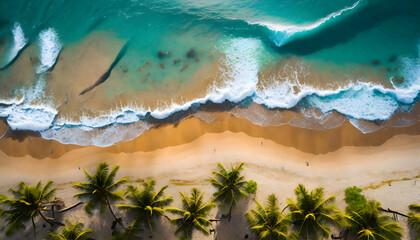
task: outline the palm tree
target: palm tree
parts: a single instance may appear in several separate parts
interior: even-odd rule
[[[138,228],[138,227],[133,224],[129,226],[128,226],[123,232],[115,234],[116,235],[112,236],[111,240],[139,240],[143,239],[138,234],[144,230]]]
[[[284,216],[279,210],[278,201],[275,194],[269,195],[267,203],[265,207],[261,205],[258,201],[256,201],[257,207],[246,214],[247,220],[250,226],[250,229],[254,231],[258,236],[260,240],[287,240],[293,237],[287,235],[289,226],[291,222],[288,216]]]
[[[117,172],[120,166],[115,166],[109,173],[109,165],[106,163],[100,163],[94,175],[90,175],[83,169],[86,176],[87,182],[75,184],[73,187],[82,191],[82,193],[77,194],[74,196],[82,200],[89,200],[84,206],[85,211],[89,214],[92,214],[92,210],[98,207],[100,208],[100,212],[102,215],[106,213],[107,206],[115,220],[122,225],[121,221],[115,215],[111,207],[110,201],[113,201],[123,199],[124,193],[120,191],[114,191],[122,184],[128,181],[126,177],[121,178],[117,181],[114,181]]]
[[[177,228],[175,232],[177,234],[181,233],[182,234],[181,238],[191,239],[194,231],[197,230],[201,232],[206,235],[210,234],[208,227],[212,225],[210,220],[207,218],[209,213],[211,209],[215,207],[215,204],[211,202],[209,203],[203,203],[203,194],[197,188],[193,188],[191,192],[191,197],[186,196],[180,192],[182,199],[182,203],[183,207],[180,209],[174,207],[170,207],[166,209],[167,211],[181,216],[178,218],[170,219],[171,223],[177,225]]]
[[[20,229],[25,228],[24,224],[31,219],[35,238],[36,240],[36,234],[35,219],[39,216],[52,226],[55,222],[47,219],[42,213],[42,211],[46,211],[46,205],[54,196],[56,189],[51,189],[53,181],[50,181],[43,187],[40,180],[36,186],[28,186],[23,182],[19,183],[18,188],[15,190],[10,187],[9,192],[13,194],[15,198],[10,198],[3,195],[0,196],[0,204],[6,206],[6,210],[1,210],[0,216],[5,218],[8,226],[5,232],[6,236],[10,236]]]
[[[223,207],[229,207],[229,212],[227,216],[226,216],[230,221],[232,208],[236,206],[240,198],[247,196],[246,191],[245,193],[244,188],[247,183],[241,175],[243,168],[244,163],[240,163],[235,167],[231,166],[231,170],[227,171],[223,165],[219,163],[218,165],[219,171],[214,171],[213,174],[215,177],[211,180],[211,184],[218,190],[214,195],[214,201],[217,201]]]
[[[309,193],[305,187],[300,183],[295,190],[296,202],[292,199],[289,198],[287,201],[293,224],[298,228],[297,234],[300,238],[311,239],[318,239],[327,238],[331,232],[329,225],[332,224],[336,224],[338,220],[338,211],[335,205],[331,205],[335,200],[334,195],[324,199],[324,192],[323,188],[317,188]]]
[[[353,210],[348,210],[346,215],[344,217],[347,223],[347,231],[356,235],[357,235],[357,239],[364,240],[400,240],[402,235],[402,229],[397,222],[392,220],[389,216],[380,215],[379,211],[380,207],[380,203],[376,201],[368,201],[363,208],[357,211]]]
[[[127,187],[126,197],[132,204],[118,204],[117,208],[127,210],[133,212],[135,215],[135,219],[133,225],[136,226],[140,223],[142,223],[146,226],[153,232],[152,223],[153,218],[162,216],[164,212],[164,208],[168,206],[173,201],[172,197],[164,197],[164,190],[169,186],[165,186],[156,192],[155,193],[155,188],[156,182],[152,179],[147,179],[143,184],[143,189],[140,191],[137,187],[131,186],[131,185]]]
[[[61,233],[57,233],[51,232],[48,234],[51,236],[50,240],[84,240],[88,239],[88,235],[92,232],[92,229],[83,230],[84,225],[81,223],[77,222],[74,224],[67,220],[66,221],[66,226],[62,227],[61,229]]]
[[[408,217],[409,215],[408,222],[410,227],[417,231],[417,239],[420,240],[420,205],[416,204],[412,204],[409,206],[410,210],[416,211],[415,212],[417,213],[409,213]]]

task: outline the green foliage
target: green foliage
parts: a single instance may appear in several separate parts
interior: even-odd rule
[[[50,181],[43,187],[40,180],[36,186],[28,186],[23,182],[19,183],[18,188],[14,189],[10,188],[9,191],[14,197],[13,199],[3,195],[0,196],[0,204],[6,207],[6,209],[0,211],[0,216],[5,218],[7,228],[5,232],[6,236],[10,236],[20,229],[24,229],[26,221],[32,220],[35,236],[36,232],[34,223],[34,219],[40,215],[46,221],[41,212],[44,208],[46,203],[48,203],[54,196],[56,189],[51,189],[52,181]]]
[[[118,204],[117,208],[129,211],[135,214],[135,220],[132,226],[136,226],[141,223],[149,228],[153,233],[152,220],[153,218],[162,216],[164,212],[164,208],[168,206],[173,200],[173,198],[164,196],[164,190],[169,186],[164,186],[155,193],[155,188],[156,182],[152,179],[148,179],[142,184],[144,189],[140,190],[138,188],[131,185],[127,187],[126,197],[130,202],[132,204]]]
[[[380,203],[376,201],[372,200],[366,203],[362,208],[357,211],[350,210],[344,217],[347,227],[347,231],[357,236],[357,239],[364,240],[400,240],[402,236],[402,229],[397,222],[392,220],[389,216],[384,215],[380,215],[379,211],[380,207]]]
[[[84,240],[88,239],[89,234],[92,232],[92,229],[83,230],[84,225],[81,223],[77,222],[74,224],[67,220],[66,221],[66,226],[62,227],[61,229],[61,233],[57,233],[51,232],[48,234],[51,236],[50,240]]]
[[[420,240],[420,205],[416,204],[412,204],[409,206],[410,210],[415,211],[415,213],[409,213],[408,217],[409,215],[408,221],[409,225],[413,230],[417,231],[417,240]]]
[[[241,163],[234,167],[231,165],[230,171],[227,171],[225,167],[219,163],[218,166],[219,171],[213,172],[214,177],[211,181],[211,184],[218,190],[214,194],[214,201],[217,201],[223,207],[229,207],[230,209],[235,206],[240,198],[247,196],[246,192],[244,192],[244,187],[247,183],[241,175],[243,168],[244,163]]]
[[[249,180],[246,184],[246,185],[244,189],[245,192],[249,194],[256,194],[257,188],[257,182],[256,182],[253,180]]]
[[[114,181],[117,172],[120,166],[115,166],[109,173],[109,165],[106,163],[100,163],[94,175],[90,175],[83,169],[86,176],[87,182],[75,184],[73,187],[81,191],[83,193],[76,194],[75,197],[84,200],[88,201],[84,206],[85,211],[89,214],[92,214],[92,210],[99,207],[101,214],[105,214],[107,206],[116,221],[120,222],[115,215],[111,208],[110,201],[118,200],[123,199],[124,193],[120,191],[116,191],[121,184],[127,182],[127,178],[125,176],[117,181]]]
[[[364,207],[367,203],[367,201],[364,195],[360,193],[363,191],[363,190],[354,186],[353,187],[349,187],[346,189],[345,190],[345,201],[347,204],[346,211],[348,212],[355,211],[359,211],[364,208]]]
[[[119,233],[113,236],[112,239],[113,240],[140,240],[142,239],[139,235],[143,230],[133,224],[129,226],[121,233]]]
[[[256,202],[257,206],[256,209],[252,209],[246,216],[248,222],[251,230],[257,234],[260,240],[287,240],[293,238],[290,236],[288,236],[288,232],[289,226],[291,222],[289,216],[284,216],[279,210],[278,201],[275,195],[271,194],[268,198],[266,206],[262,206],[257,200]]]
[[[175,233],[180,234],[181,239],[191,239],[194,231],[196,230],[201,232],[206,235],[210,235],[210,232],[208,228],[212,225],[210,221],[207,218],[211,209],[215,207],[215,203],[203,203],[203,194],[197,188],[193,188],[191,192],[191,196],[186,196],[180,192],[182,199],[182,210],[174,207],[170,207],[166,209],[167,211],[180,216],[179,218],[174,218],[169,221],[177,226]]]
[[[416,212],[420,212],[420,205],[418,204],[411,204],[410,206],[409,204],[409,209]]]
[[[296,189],[295,188],[296,201],[289,198],[287,201],[293,223],[297,227],[298,231],[297,233],[300,238],[309,239],[321,239],[329,237],[330,233],[331,233],[329,225],[333,224],[337,224],[339,217],[339,212],[336,206],[331,204],[335,201],[334,195],[324,199],[324,192],[323,188],[317,188],[309,193],[305,187],[300,183]]]

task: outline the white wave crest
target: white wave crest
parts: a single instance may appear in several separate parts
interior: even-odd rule
[[[58,112],[51,102],[51,98],[45,95],[45,89],[46,85],[45,80],[45,76],[41,75],[37,79],[36,83],[27,89],[21,89],[22,98],[9,99],[5,101],[0,101],[8,105],[0,107],[0,117],[5,117],[9,126],[13,130],[23,130],[42,131],[51,127]]]
[[[289,25],[285,24],[281,24],[270,22],[249,22],[249,24],[259,25],[264,26],[273,31],[277,33],[278,37],[274,39],[276,45],[280,46],[286,43],[291,36],[297,33],[311,31],[315,29],[341,15],[345,12],[355,9],[359,5],[361,0],[355,2],[352,6],[346,7],[336,12],[334,12],[325,17],[320,19],[314,23],[303,25],[295,25],[291,24]]]
[[[49,28],[49,29],[41,31],[39,35],[39,40],[40,54],[39,59],[41,64],[37,67],[36,72],[38,74],[48,71],[55,63],[58,56],[62,48],[62,45],[60,41],[57,33],[53,28]]]
[[[21,23],[16,22],[13,27],[12,31],[13,37],[13,45],[10,51],[9,55],[8,62],[12,61],[17,55],[22,48],[28,43],[28,39],[26,38],[25,37],[23,30],[20,24]]]
[[[57,113],[56,109],[51,109],[45,106],[41,105],[24,105],[9,109],[9,113],[7,119],[8,125],[14,130],[27,130],[29,129],[33,131],[42,131],[48,129],[52,124]]]

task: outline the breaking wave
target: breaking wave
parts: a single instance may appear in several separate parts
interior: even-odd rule
[[[36,73],[38,74],[43,73],[49,70],[53,67],[62,48],[62,45],[60,41],[57,33],[53,28],[49,28],[49,29],[41,31],[39,35],[39,40],[40,54],[39,56],[40,64],[36,69]]]

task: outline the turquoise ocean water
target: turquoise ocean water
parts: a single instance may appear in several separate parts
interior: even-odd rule
[[[389,126],[407,126],[418,122],[419,113],[416,109],[420,88],[420,1],[330,0],[240,0],[170,0],[138,0],[81,1],[47,0],[32,1],[3,0],[0,7],[0,116],[6,119],[11,129],[40,131],[42,137],[72,144],[107,146],[134,138],[155,125],[167,122],[176,122],[193,115],[207,121],[213,121],[210,112],[228,112],[263,126],[287,124],[299,127],[326,129],[336,127],[348,120],[365,134]]]

